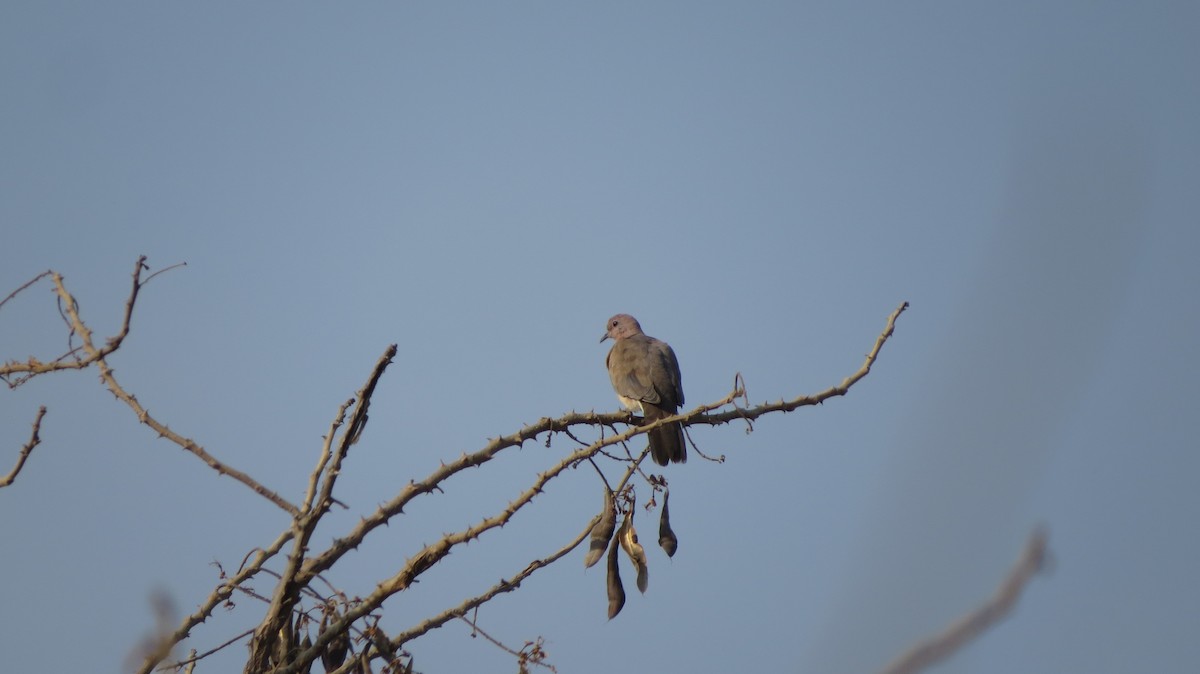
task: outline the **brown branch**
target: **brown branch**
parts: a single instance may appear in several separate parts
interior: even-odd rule
[[[23,446],[19,452],[17,460],[11,471],[6,475],[0,478],[0,488],[6,487],[13,483],[13,482],[22,469],[27,459],[33,450],[40,442],[40,437],[39,433],[42,420],[48,410],[45,406],[41,406],[38,411],[32,425],[31,435],[29,441]]]
[[[283,533],[268,547],[259,551],[258,555],[248,565],[244,565],[234,576],[218,585],[195,612],[184,619],[181,625],[168,638],[171,644],[178,644],[188,637],[192,629],[206,621],[216,607],[230,597],[233,592],[259,573],[265,563],[275,556],[291,538],[292,533],[290,529]],[[138,669],[136,674],[148,674],[161,662],[161,658],[147,657]]]
[[[513,649],[489,634],[484,630],[472,619],[462,616],[459,619],[472,627],[472,638],[477,634],[498,648],[517,658],[519,662],[533,664],[548,669],[552,672],[558,672],[554,666],[539,659],[531,658],[529,653]],[[532,645],[536,650],[540,651],[542,644],[542,638],[538,637],[537,641],[526,643],[526,648]]]
[[[316,659],[332,639],[381,606],[386,599],[408,588],[421,574],[441,561],[456,546],[476,538],[490,529],[501,527],[542,492],[546,484],[567,469],[611,447],[670,422],[720,424],[736,418],[749,420],[773,411],[786,411],[844,394],[867,373],[893,331],[896,318],[909,306],[905,302],[890,316],[885,330],[876,341],[863,366],[839,385],[817,395],[716,414],[708,414],[746,395],[739,379],[731,393],[722,399],[648,425],[634,426],[596,442],[565,457],[539,477],[500,513],[428,545],[406,561],[399,571],[329,625],[311,646],[294,655],[291,662],[274,670],[278,674],[296,673]],[[624,412],[604,415],[574,412],[555,419],[544,418],[510,435],[492,439],[484,448],[441,466],[421,481],[410,482],[398,494],[357,525],[346,537],[335,540],[327,550],[309,559],[281,586],[304,587],[362,542],[369,533],[403,511],[404,507],[416,496],[440,490],[442,483],[459,472],[489,462],[506,448],[518,446],[544,432],[565,431],[572,425],[611,426],[636,420]],[[302,537],[301,518],[309,514],[317,520],[331,501],[335,467],[331,464],[355,442],[365,422],[370,391],[395,352],[390,350],[378,364],[347,429],[343,432],[337,452],[330,456],[331,444],[350,402],[339,410],[309,485],[304,511],[294,515],[293,526],[281,535],[271,554],[275,554],[288,539],[298,542]],[[475,608],[501,593],[512,591],[528,576],[565,555],[590,533],[594,519],[574,541],[544,560],[535,560],[518,574],[385,642],[397,651],[401,645]],[[626,485],[647,453],[643,452],[628,468],[617,489]],[[327,471],[319,499],[312,499],[313,488],[322,470]],[[111,370],[101,361],[102,372],[111,389]],[[289,568],[301,557],[294,553],[289,559]],[[282,612],[271,610],[265,623]],[[227,582],[224,588],[235,587],[241,580]],[[193,615],[207,615],[208,607]]]
[[[399,651],[405,643],[441,626],[454,619],[464,617],[472,610],[501,594],[511,592],[517,589],[523,581],[539,569],[554,563],[575,549],[590,533],[600,519],[597,514],[578,535],[558,550],[543,558],[534,560],[521,571],[506,579],[502,579],[483,593],[465,600],[461,603],[421,622],[390,640],[389,645],[392,651]],[[328,674],[346,674],[353,669],[352,663],[348,663]],[[320,638],[311,648],[316,658],[324,646]],[[275,674],[283,674],[294,671],[303,671],[304,667],[300,665],[296,669],[288,668],[277,670]],[[329,626],[331,635],[344,621],[348,626],[350,621],[343,620]],[[307,652],[297,655],[297,663],[303,663]]]
[[[349,425],[342,435],[337,451],[328,467],[321,488],[321,497],[315,504],[319,514],[311,518],[310,528],[315,528],[317,519],[327,510],[333,501],[332,492],[341,469],[341,465],[351,446],[359,440],[368,420],[368,412],[374,392],[379,381],[397,353],[398,344],[391,344],[380,357],[366,383],[357,396],[358,403],[353,412]],[[334,431],[331,427],[331,438]]]
[[[191,650],[187,658],[175,662],[162,665],[158,667],[158,671],[165,671],[178,670],[186,666],[194,666],[196,662],[220,651],[254,633],[254,629],[249,629],[229,639],[223,643],[202,653],[197,653],[196,649]]]
[[[86,366],[95,363],[100,371],[100,375],[107,388],[134,411],[140,422],[155,430],[159,435],[198,457],[221,475],[226,475],[242,483],[290,514],[294,516],[300,511],[297,507],[246,474],[218,460],[192,439],[179,435],[149,414],[136,397],[126,391],[116,380],[112,369],[105,358],[118,348],[129,331],[132,314],[138,293],[144,283],[140,279],[140,273],[145,267],[143,255],[134,273],[133,287],[126,303],[126,309],[121,329],[104,347],[96,347],[90,330],[79,315],[77,301],[64,285],[61,275],[55,273],[51,275],[72,330],[82,340],[85,357],[64,365],[63,370],[68,365]]]
[[[9,301],[41,279],[53,273],[51,270],[47,270],[38,274],[4,298],[4,300],[0,300],[0,308]]]
[[[948,657],[996,623],[1011,611],[1030,579],[1042,568],[1046,558],[1046,532],[1039,528],[1032,533],[1019,559],[991,598],[982,605],[954,622],[940,633],[921,642],[893,661],[883,670],[883,674],[915,674]]]
[[[293,526],[293,548],[264,618],[251,645],[252,651],[246,671],[257,672],[265,669],[281,629],[290,622],[293,609],[300,600],[301,590],[309,585],[313,576],[298,577],[302,565],[305,561],[308,544],[321,518],[329,509],[333,501],[332,491],[350,446],[356,442],[367,422],[367,412],[377,384],[397,352],[397,344],[392,344],[385,350],[359,394],[349,425],[343,433],[336,452],[329,458],[330,442],[345,413],[345,404],[340,408],[327,438],[318,464],[310,478],[309,495],[318,476],[323,470],[324,476],[319,499],[314,503],[306,496],[305,511],[294,513]]]
[[[461,531],[450,534],[425,547],[407,561],[395,575],[379,584],[361,603],[341,616],[311,647],[298,655],[289,665],[273,670],[277,674],[292,674],[313,661],[334,635],[377,608],[388,598],[406,589],[423,573],[437,564],[456,546],[474,539],[490,529],[504,526],[515,514],[542,492],[545,485],[565,470],[613,445],[672,422],[719,424],[735,418],[752,419],[772,411],[788,411],[804,405],[815,405],[830,397],[843,395],[868,373],[883,345],[892,335],[896,318],[909,306],[905,301],[894,311],[861,368],[837,386],[814,396],[803,396],[792,401],[734,410],[728,420],[705,414],[745,395],[740,385],[723,399],[646,425],[634,426],[569,455],[537,478],[532,486],[499,513]],[[558,430],[577,424],[606,426],[631,420],[626,414],[598,415],[594,413],[572,413],[556,419],[544,418],[511,435],[495,438],[482,449],[441,466],[423,480],[411,482],[393,499],[362,520],[345,538],[337,539],[325,552],[307,561],[295,581],[304,585],[314,575],[327,570],[349,551],[358,547],[367,534],[401,512],[414,497],[440,489],[441,483],[461,471],[487,463],[504,449],[520,445],[540,433]],[[478,606],[469,599],[463,613],[452,609],[396,637],[396,647]],[[621,482],[622,487],[636,470],[638,462],[634,462]],[[504,588],[502,582],[490,596],[482,595],[482,604]],[[535,572],[541,565],[531,565],[527,573]]]
[[[902,302],[890,315],[884,330],[879,336],[860,369],[845,379],[838,385],[814,395],[802,396],[786,401],[782,400],[750,408],[738,408],[724,412],[693,417],[691,412],[683,417],[687,425],[699,424],[720,425],[736,419],[754,420],[766,414],[779,411],[790,412],[800,407],[817,405],[833,397],[846,395],[850,388],[869,373],[883,346],[893,334],[896,320],[909,306],[908,302]],[[668,423],[677,419],[673,417],[662,421]]]
[[[138,257],[133,275],[132,287],[126,302],[121,327],[116,335],[108,339],[104,347],[91,349],[86,357],[67,360],[68,356],[76,353],[77,349],[71,349],[64,355],[52,361],[44,363],[32,357],[24,363],[8,363],[0,368],[0,377],[7,377],[13,374],[23,373],[27,375],[11,386],[16,386],[34,376],[55,371],[84,369],[101,360],[118,349],[129,333],[134,308],[139,292],[146,282],[141,279],[141,272],[150,268],[145,264],[146,256]],[[40,275],[13,293],[18,292],[47,274],[51,277],[61,304],[72,319],[68,321],[72,331],[79,334],[91,344],[91,331],[78,318],[78,305],[73,296],[66,291],[62,275],[51,270],[45,274]]]

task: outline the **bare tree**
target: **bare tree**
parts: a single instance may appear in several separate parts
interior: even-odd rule
[[[677,539],[670,525],[667,482],[639,469],[648,451],[634,452],[628,441],[671,422],[694,428],[738,422],[751,426],[761,416],[811,406],[844,394],[869,373],[907,303],[892,312],[861,367],[840,383],[818,393],[751,406],[740,376],[735,376],[731,392],[723,398],[653,422],[623,413],[574,413],[536,421],[441,466],[425,477],[411,480],[383,504],[325,547],[312,548],[314,530],[337,502],[334,492],[354,445],[363,437],[373,393],[398,351],[394,343],[384,350],[359,390],[336,410],[325,434],[300,502],[295,504],[247,474],[213,456],[201,444],[170,429],[117,380],[108,360],[130,332],[135,305],[143,286],[172,266],[149,275],[145,257],[138,258],[118,333],[99,344],[59,272],[44,271],[0,301],[0,309],[15,296],[48,278],[68,335],[68,352],[49,360],[9,360],[0,367],[0,378],[13,390],[34,377],[95,367],[104,386],[131,409],[139,422],[197,458],[214,471],[234,479],[289,516],[290,524],[271,541],[249,553],[238,568],[222,575],[221,581],[194,611],[146,645],[136,670],[141,674],[157,669],[192,671],[203,658],[248,637],[250,648],[244,672],[282,674],[307,672],[318,659],[326,672],[413,672],[409,643],[452,620],[464,620],[479,634],[516,658],[523,672],[530,665],[548,666],[539,640],[515,650],[492,638],[475,623],[472,611],[496,597],[514,590],[527,578],[561,559],[590,537],[587,565],[606,555],[610,619],[620,611],[625,599],[617,561],[622,551],[637,571],[637,587],[645,591],[647,559],[632,522],[635,505],[630,483],[636,478],[650,487],[649,507],[659,504],[659,543],[669,555],[674,554]],[[603,510],[548,556],[534,558],[496,584],[397,633],[387,635],[379,624],[388,600],[406,590],[457,547],[502,526],[542,494],[547,484],[586,461],[596,469]],[[458,473],[503,458],[508,450],[542,437],[547,445],[559,435],[571,442],[574,449],[558,456],[503,509],[425,546],[364,596],[349,597],[322,577],[382,526],[399,517],[413,500],[437,491]],[[887,672],[915,672],[949,653],[1010,609],[1029,577],[1041,565],[1045,549],[1044,536],[1038,533],[998,596],[957,625],[893,663]],[[194,628],[207,620],[237,592],[262,599],[266,608],[257,627],[224,643],[180,657],[177,650]],[[0,478],[0,488],[13,483],[37,446],[46,408],[41,406],[11,471]],[[255,594],[248,583],[264,577],[273,579],[270,596]],[[604,473],[597,459],[602,459],[613,479]],[[696,454],[707,458],[692,441]]]

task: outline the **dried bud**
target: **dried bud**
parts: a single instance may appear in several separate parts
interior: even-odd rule
[[[342,631],[336,635],[329,641],[321,655],[322,664],[327,672],[333,671],[340,667],[344,662],[350,647],[350,641],[346,632]],[[337,614],[330,608],[322,617],[318,632],[319,638],[324,634],[331,614],[336,620]]]

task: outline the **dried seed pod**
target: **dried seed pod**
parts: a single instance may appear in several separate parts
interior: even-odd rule
[[[604,503],[600,521],[592,530],[588,553],[586,554],[584,562],[586,568],[593,566],[602,556],[615,530],[615,511],[612,492],[605,486],[604,495]]]
[[[344,662],[350,647],[350,641],[346,631],[342,631],[331,639],[320,656],[322,664],[327,672],[333,671],[340,667]],[[323,613],[318,632],[319,639],[326,631],[331,612],[336,620],[337,614],[332,608]]]
[[[643,546],[639,543],[637,533],[632,523],[633,515],[632,510],[626,517],[618,534],[618,539],[622,547],[637,570],[637,586],[640,592],[644,593],[648,585],[648,567],[647,560]]]
[[[355,667],[357,674],[373,674],[373,670],[370,662],[370,658],[368,654],[368,649],[364,648],[360,653],[357,661]]]
[[[272,651],[269,657],[271,662],[275,665],[284,665],[290,663],[295,653],[295,643],[293,640],[292,622],[289,616],[284,625],[279,627]]]
[[[659,533],[659,544],[668,555],[669,557],[673,557],[678,547],[678,540],[670,525],[668,504],[669,500],[669,491],[664,491],[663,504],[660,516]]]
[[[621,610],[625,602],[625,595],[619,574],[618,561],[618,541],[613,540],[608,552],[607,565],[607,592],[609,601],[608,608],[608,620],[614,618]]]

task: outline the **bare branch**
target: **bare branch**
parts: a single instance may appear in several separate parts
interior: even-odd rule
[[[542,659],[543,655],[542,647],[543,643],[542,637],[538,637],[536,641],[526,643],[525,648],[520,651],[513,649],[489,634],[480,627],[474,619],[463,616],[459,619],[472,627],[472,638],[477,634],[498,648],[517,658],[520,664],[530,663],[548,669],[552,672],[557,672],[556,668]],[[525,651],[529,649],[532,653]]]
[[[839,385],[820,394],[748,409],[740,408],[729,413],[728,420],[716,415],[702,416],[745,395],[740,385],[723,399],[643,426],[632,426],[624,431],[598,441],[565,457],[537,478],[531,486],[499,513],[463,530],[449,534],[425,547],[407,561],[395,575],[379,584],[372,593],[330,625],[328,631],[289,664],[274,671],[278,674],[292,674],[314,660],[334,635],[377,608],[389,597],[405,590],[424,572],[438,563],[456,546],[476,538],[488,530],[503,526],[521,509],[542,492],[545,485],[568,468],[601,452],[604,448],[621,443],[662,425],[676,421],[715,424],[738,418],[752,419],[772,411],[788,411],[804,405],[814,405],[836,395],[843,395],[868,373],[882,346],[893,333],[895,320],[909,305],[903,302],[890,316],[884,331],[877,339],[863,366]],[[543,432],[559,430],[577,424],[604,426],[630,421],[630,416],[624,414],[604,415],[572,413],[556,419],[544,418],[511,435],[495,438],[482,449],[441,466],[422,481],[411,482],[395,497],[359,523],[345,538],[337,539],[325,552],[308,560],[296,578],[296,583],[305,584],[314,575],[325,571],[350,550],[357,548],[367,534],[403,511],[404,506],[419,495],[438,490],[441,483],[461,471],[487,463],[505,448],[517,446]],[[487,593],[447,611],[396,637],[392,645],[396,647],[460,615],[505,590],[503,582]],[[646,455],[645,451],[631,464],[617,489],[625,485]],[[534,563],[518,576],[522,579],[542,566]]]
[[[107,340],[104,347],[92,349],[85,358],[67,359],[78,351],[70,348],[67,353],[52,361],[44,363],[32,357],[23,363],[12,362],[0,367],[0,379],[23,372],[26,376],[9,385],[15,387],[32,377],[54,371],[84,369],[117,350],[129,333],[134,308],[139,292],[148,280],[142,280],[141,273],[150,268],[145,264],[146,256],[142,255],[136,261],[131,291],[126,301],[121,327],[117,334]],[[91,343],[91,332],[78,317],[78,305],[73,296],[66,290],[62,275],[51,270],[38,276],[12,294],[10,298],[44,276],[50,275],[60,302],[60,311],[64,310],[74,319],[67,319],[71,332],[86,338],[87,343]]]
[[[326,511],[332,501],[332,492],[340,472],[341,464],[348,452],[350,447],[358,441],[368,421],[368,411],[376,386],[397,352],[397,344],[391,344],[379,358],[367,382],[357,395],[357,405],[354,409],[349,426],[343,433],[338,448],[326,473],[321,489],[321,497],[315,506],[320,513]],[[316,526],[317,516],[311,518],[310,530]]]
[[[193,667],[198,661],[216,653],[241,640],[253,634],[254,630],[250,629],[245,631],[210,649],[202,653],[197,653],[196,649],[191,650],[187,658],[171,663],[162,665],[158,667],[158,671],[165,671],[178,670],[184,667],[185,665]]]
[[[341,405],[325,437],[317,464],[309,476],[309,481],[301,508],[306,511],[311,510],[314,501],[319,480],[332,455],[332,447],[337,431],[344,422],[347,409],[356,401],[352,398]]]
[[[800,407],[817,405],[833,397],[846,395],[850,388],[869,373],[883,346],[893,334],[896,320],[909,306],[908,302],[902,302],[890,315],[884,330],[879,336],[860,369],[842,381],[839,385],[813,395],[799,397],[786,401],[782,400],[750,408],[739,408],[721,413],[698,416],[692,416],[694,411],[683,417],[688,425],[700,424],[719,425],[737,419],[753,420],[765,414],[779,411],[790,412]],[[649,429],[661,424],[679,420],[675,417],[664,419],[658,424],[643,427]]]
[[[320,519],[328,510],[332,502],[332,491],[340,472],[342,461],[348,453],[350,446],[356,442],[367,422],[367,413],[376,385],[397,352],[397,345],[392,343],[379,359],[366,384],[360,392],[348,427],[343,433],[336,452],[327,462],[329,443],[335,431],[332,427],[316,471],[310,477],[310,491],[319,473],[324,469],[324,479],[319,500],[314,503],[306,503],[306,511],[294,513],[293,530],[293,550],[278,583],[268,611],[252,642],[252,651],[247,671],[257,672],[265,668],[280,630],[290,622],[293,609],[300,600],[301,590],[309,585],[313,576],[298,577],[310,539]],[[335,421],[335,427],[343,417],[346,407],[342,405]]]
[[[261,550],[250,563],[245,565],[233,576],[215,588],[194,613],[185,618],[181,625],[168,638],[171,644],[178,644],[188,637],[192,629],[205,621],[216,607],[230,597],[235,589],[240,587],[260,572],[264,564],[276,555],[293,535],[290,529],[278,537],[270,546]],[[155,657],[147,657],[138,669],[136,674],[149,674],[162,659]]]
[[[390,640],[391,650],[398,651],[406,643],[456,618],[462,618],[474,609],[501,594],[515,591],[524,580],[538,570],[552,564],[571,552],[588,536],[595,525],[600,522],[600,516],[595,516],[578,535],[558,550],[543,558],[534,560],[521,571],[506,579],[502,579],[484,592],[421,622]],[[352,662],[328,674],[346,674],[353,669]],[[320,638],[312,647],[315,659],[324,645]],[[294,671],[303,671],[303,665],[296,669],[286,668],[278,670],[275,674],[283,674]],[[301,653],[297,658],[297,663],[304,663],[307,653]],[[330,633],[334,632],[341,623],[330,625]]]
[[[1032,533],[1019,559],[991,598],[981,606],[955,621],[942,632],[921,642],[892,662],[883,670],[881,674],[915,674],[948,657],[996,623],[1011,611],[1028,582],[1043,566],[1046,556],[1046,532],[1039,528]]]
[[[246,474],[216,459],[192,439],[179,435],[150,415],[134,396],[120,386],[105,358],[118,348],[130,330],[130,322],[138,293],[144,283],[139,277],[145,267],[145,256],[138,259],[134,274],[133,288],[126,302],[126,309],[121,329],[104,347],[95,347],[91,331],[80,317],[76,300],[66,288],[61,275],[55,273],[51,275],[72,331],[80,337],[86,357],[67,363],[61,363],[59,368],[47,363],[47,371],[72,367],[82,368],[94,363],[99,368],[102,381],[113,394],[128,405],[136,414],[140,422],[155,430],[158,434],[198,457],[220,474],[227,475],[240,482],[293,516],[300,512],[297,507]]]
[[[291,541],[292,548],[281,573],[269,572],[279,578],[267,612],[253,639],[247,671],[267,671],[288,674],[304,670],[322,654],[331,641],[355,629],[355,622],[373,618],[388,598],[402,592],[453,549],[507,523],[565,471],[600,453],[628,464],[616,490],[623,490],[648,452],[635,456],[627,451],[629,439],[676,421],[685,426],[723,424],[738,418],[749,422],[768,413],[819,404],[830,397],[845,395],[852,386],[868,374],[884,343],[891,337],[897,317],[909,307],[905,302],[892,313],[861,368],[838,385],[818,394],[756,406],[737,406],[746,399],[745,384],[736,376],[733,391],[722,399],[652,423],[625,413],[600,414],[572,412],[555,419],[544,418],[512,434],[491,439],[483,448],[441,466],[420,481],[411,481],[390,500],[322,552],[309,558],[308,545],[319,521],[335,502],[333,491],[350,448],[362,435],[374,389],[397,351],[392,344],[377,363],[364,388],[338,409],[298,507],[256,480],[211,456],[203,447],[155,419],[142,404],[119,384],[107,359],[129,334],[133,311],[141,287],[168,268],[143,278],[145,256],[138,259],[119,332],[98,347],[61,275],[48,270],[9,295],[0,306],[47,275],[53,282],[60,312],[70,335],[68,352],[47,364],[31,358],[25,363],[9,363],[0,368],[0,376],[12,386],[9,375],[22,374],[16,385],[34,376],[55,370],[82,369],[95,364],[107,389],[133,410],[140,422],[206,463],[209,467],[240,482],[292,516],[290,527],[231,578],[225,579],[193,614],[163,640],[167,647],[145,657],[139,673],[147,674],[235,591],[250,591],[245,583],[267,568],[263,567]],[[553,464],[501,511],[422,548],[365,598],[355,598],[312,643],[307,637],[301,646],[284,640],[293,649],[282,663],[273,645],[279,634],[290,633],[294,612],[300,610],[304,591],[374,530],[402,512],[407,504],[422,494],[440,491],[443,483],[460,472],[488,463],[507,448],[518,447],[542,433],[562,432],[583,446]],[[546,558],[532,560],[522,571],[389,639],[375,626],[366,628],[373,636],[360,665],[378,656],[394,662],[396,652],[406,643],[495,598],[517,588],[524,579],[567,554],[584,540],[598,521],[598,516],[572,541]],[[12,482],[37,440],[44,407],[35,421],[32,437],[0,488]],[[570,432],[573,425],[599,428],[601,438],[588,445]],[[626,459],[605,450],[618,445],[626,446]],[[190,657],[175,664],[192,666],[207,653]],[[343,664],[339,672],[356,666],[353,661]],[[606,426],[615,432],[605,437]]]
[[[46,406],[41,406],[33,422],[31,434],[29,441],[22,447],[18,455],[17,461],[11,471],[6,475],[0,478],[0,488],[6,487],[13,483],[13,482],[22,469],[27,459],[33,450],[40,442],[40,438],[39,433],[42,420],[47,411]]]
[[[50,269],[35,276],[27,282],[12,292],[2,300],[0,300],[0,308],[9,301],[41,279],[53,273]]]

